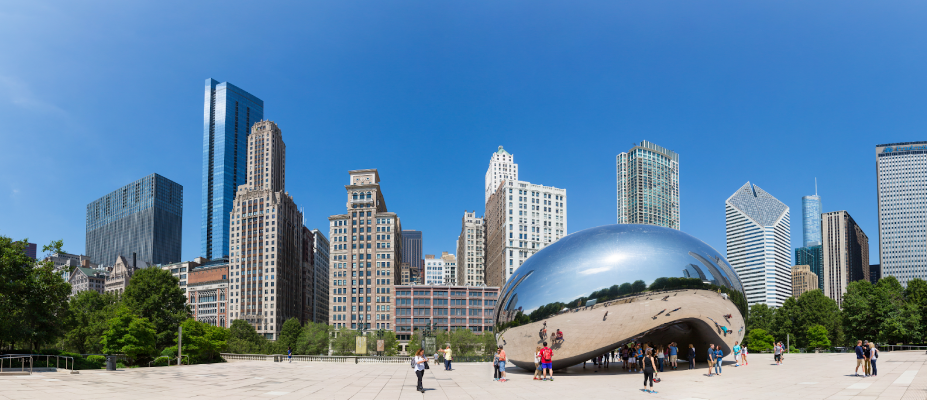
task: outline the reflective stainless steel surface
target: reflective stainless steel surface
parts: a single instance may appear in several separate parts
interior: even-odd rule
[[[734,342],[742,340],[747,307],[741,283],[733,269],[720,253],[696,238],[681,231],[656,226],[627,224],[596,227],[571,234],[535,254],[517,269],[500,293],[500,300],[495,313],[497,334],[510,360],[519,366],[533,368],[533,351],[545,340],[555,347],[554,367],[559,368],[574,364],[629,342],[655,342],[660,346],[676,340],[680,345],[680,353],[690,343],[695,344],[698,358],[704,359],[708,342],[718,345],[728,354]],[[554,341],[556,329],[564,331],[564,341]],[[549,336],[545,337],[541,331],[546,323]]]

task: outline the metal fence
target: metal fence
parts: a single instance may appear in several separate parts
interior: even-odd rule
[[[58,369],[63,366],[65,370],[69,370],[73,372],[74,368],[74,358],[69,356],[33,354],[8,354],[0,356],[0,372],[4,372],[4,365],[7,365],[6,372],[15,371],[15,364],[19,364],[21,373],[26,371],[25,365],[29,363],[29,372],[32,373],[34,367],[54,368]]]
[[[355,364],[366,363],[396,363],[403,364],[411,362],[412,357],[406,356],[333,356],[308,355],[292,355],[292,361],[301,362],[353,363]],[[227,361],[265,361],[284,362],[289,360],[287,355],[276,354],[272,355],[250,354],[243,354],[221,353],[221,356]],[[458,356],[454,358],[453,362],[484,362],[491,361],[491,356]]]

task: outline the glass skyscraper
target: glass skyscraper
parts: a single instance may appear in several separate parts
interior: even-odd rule
[[[924,227],[927,216],[927,190],[923,190],[927,185],[927,141],[876,145],[878,217],[879,231],[879,258],[882,277],[893,276],[904,286],[912,278],[927,279],[927,232]]]
[[[404,230],[401,232],[402,244],[402,263],[410,263],[410,269],[417,271],[417,276],[421,277],[424,270],[423,247],[422,249],[423,239],[422,232],[413,230]]]
[[[183,193],[182,186],[158,174],[152,174],[119,189],[88,204],[86,219],[86,252],[93,264],[114,265],[117,256],[123,256],[130,261],[134,252],[137,260],[152,264],[167,264],[181,261]]]
[[[263,120],[263,101],[243,90],[227,82],[220,83],[213,79],[206,79],[205,91],[203,146],[201,255],[208,259],[227,257],[229,253],[229,229],[230,215],[235,194],[239,185],[246,183],[248,152],[247,138],[253,123]]]
[[[805,196],[802,197],[802,206],[803,218],[802,222],[803,242],[803,247],[817,246],[822,244],[821,228],[821,220],[822,208],[821,199],[816,193],[815,195]],[[799,265],[807,265],[805,264],[796,264]]]
[[[815,273],[818,277],[818,287],[823,293],[824,287],[823,254],[822,247],[824,246],[820,245],[808,246],[795,249],[795,265],[808,265],[813,273]]]
[[[623,152],[616,156],[617,189],[617,223],[622,224],[651,224],[680,230],[679,154],[647,141],[643,141],[627,152]]]

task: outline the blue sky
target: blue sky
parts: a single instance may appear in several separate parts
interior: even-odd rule
[[[350,169],[379,168],[388,209],[398,213],[405,229],[423,230],[425,252],[453,251],[464,209],[483,213],[483,180],[491,153],[501,144],[514,154],[524,180],[568,189],[569,232],[615,222],[615,155],[644,138],[681,153],[681,229],[725,252],[724,200],[749,179],[791,207],[793,248],[801,245],[801,196],[813,193],[816,176],[825,211],[848,210],[870,237],[872,263],[878,261],[875,144],[925,139],[927,78],[927,3],[851,1],[556,2],[552,1],[226,2],[31,2],[4,3],[0,16],[0,234],[43,244],[62,237],[67,251],[83,253],[86,203],[154,171],[184,185],[183,259],[199,256],[201,168],[204,80],[229,81],[265,100],[265,117],[280,124],[288,150],[287,189],[306,213],[308,227],[326,229],[328,215],[345,212],[344,186]]]

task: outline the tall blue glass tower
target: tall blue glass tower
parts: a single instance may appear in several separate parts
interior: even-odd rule
[[[227,82],[220,83],[213,79],[206,79],[205,96],[203,138],[202,210],[201,243],[201,255],[209,260],[229,255],[229,224],[234,196],[238,186],[246,182],[248,149],[247,138],[251,127],[254,123],[263,119],[263,101],[247,92]]]
[[[802,205],[803,217],[802,221],[803,241],[803,246],[805,247],[822,245],[821,219],[822,211],[822,207],[821,198],[817,195],[802,196]]]

